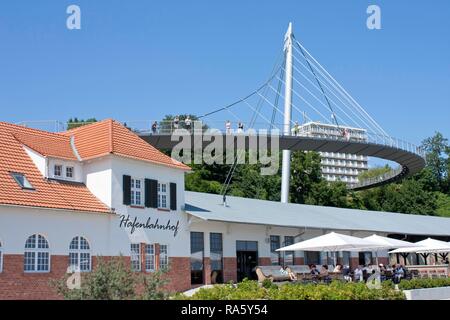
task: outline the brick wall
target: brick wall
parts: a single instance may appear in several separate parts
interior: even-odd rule
[[[170,281],[166,286],[166,289],[170,291],[185,291],[191,288],[190,260],[190,258],[186,257],[169,257],[169,265],[170,267],[168,272],[166,275]]]
[[[224,266],[223,275],[224,281],[225,283],[230,281],[237,282],[237,258],[235,257],[224,257],[223,260],[223,268]]]
[[[51,279],[61,279],[66,273],[69,261],[68,256],[51,255],[51,265],[50,272],[46,273],[26,273],[23,271],[24,265],[24,260],[23,255],[3,255],[3,272],[0,273],[0,299],[19,299],[24,300],[33,299],[62,299],[49,284]]]
[[[359,257],[350,257],[350,266],[352,270],[356,268],[359,264]]]
[[[3,270],[0,274],[0,300],[41,300],[62,299],[62,297],[57,295],[56,291],[50,284],[51,280],[57,280],[61,279],[65,276],[69,262],[68,256],[56,255],[51,255],[51,265],[50,272],[46,273],[25,273],[23,270],[23,255],[3,255]],[[170,269],[166,276],[169,280],[166,289],[173,292],[178,291],[184,291],[191,288],[190,267],[190,259],[186,257],[170,257],[169,260]],[[98,257],[93,256],[92,265],[94,269],[98,264]],[[130,257],[123,257],[127,265],[130,266]],[[102,257],[102,259],[108,260],[113,257]]]
[[[203,274],[204,280],[203,278],[203,283],[207,285],[211,284],[211,262],[209,257],[204,257],[203,260],[204,271]]]
[[[304,258],[302,257],[294,257],[294,265],[304,265],[305,263]]]
[[[259,257],[258,261],[258,265],[263,266],[270,266],[271,264],[271,258],[269,257]]]

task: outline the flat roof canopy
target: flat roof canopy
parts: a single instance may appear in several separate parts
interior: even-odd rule
[[[185,212],[203,220],[225,222],[289,227],[302,227],[320,229],[357,231],[366,231],[401,234],[438,236],[450,236],[450,218],[419,215],[351,209],[295,204],[227,196],[227,207],[223,207],[222,196],[215,194],[210,194],[185,191]]]

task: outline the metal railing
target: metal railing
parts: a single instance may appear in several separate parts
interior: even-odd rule
[[[224,134],[245,134],[249,128],[246,122],[242,122],[243,126],[243,130],[238,129],[238,121],[232,121],[230,128],[227,128],[226,121],[191,121],[190,124],[183,120],[176,122],[172,120],[149,120],[147,121],[140,120],[136,121],[123,121],[121,123],[137,134],[146,135],[144,134],[168,135],[172,134],[177,129],[184,129],[193,134],[200,134],[209,129],[213,129]],[[293,129],[291,136],[307,137],[327,141],[340,141],[385,146],[408,152],[419,156],[425,159],[425,151],[420,147],[406,141],[388,136],[365,131],[363,135],[340,135],[333,131],[333,133],[322,132],[318,133],[311,132],[307,130],[300,130],[295,133]],[[376,177],[368,178],[353,184],[348,187],[351,189],[357,189],[391,180],[402,174],[404,168],[401,166]],[[68,123],[50,121],[24,121],[17,124],[38,129],[54,132],[66,131]],[[286,136],[281,133],[282,123],[273,123],[272,131],[268,131],[268,122],[255,122],[250,129],[274,136]],[[72,127],[78,124],[71,122]],[[85,125],[88,124],[84,122],[79,125]]]

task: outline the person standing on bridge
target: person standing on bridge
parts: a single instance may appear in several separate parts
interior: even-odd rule
[[[175,130],[179,128],[179,118],[177,114],[173,120],[173,129]]]
[[[152,133],[154,136],[157,132],[157,121],[155,121],[152,125],[151,127]]]
[[[294,136],[298,136],[299,134],[299,128],[300,130],[299,126],[298,121],[295,121],[295,123],[293,129],[293,134]]]
[[[238,133],[243,133],[244,129],[244,124],[241,122],[239,122],[238,125]]]
[[[227,120],[225,125],[226,129],[226,134],[231,134],[231,122],[228,120]]]
[[[185,127],[190,133],[191,129],[191,120],[189,116],[190,115],[187,115],[184,122],[185,123]]]

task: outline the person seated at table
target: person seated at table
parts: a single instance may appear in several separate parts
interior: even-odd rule
[[[335,273],[342,273],[343,266],[341,264],[337,264],[333,271]]]
[[[319,275],[319,271],[318,271],[316,266],[315,264],[311,264],[310,267],[310,273],[313,275]]]
[[[359,266],[354,270],[354,278],[355,282],[362,282],[363,280],[363,269],[361,265],[357,265]]]
[[[322,267],[320,273],[320,278],[325,281],[329,281],[332,279],[329,276],[329,274],[328,265],[322,265]]]
[[[293,271],[292,273],[291,269],[286,267],[286,269],[284,270],[286,270],[289,277],[290,281],[294,281],[298,280],[297,276]]]
[[[343,267],[342,271],[344,278],[344,280],[348,282],[352,282],[351,271],[350,266],[347,265]]]
[[[288,272],[287,267],[288,266],[285,265],[281,266],[281,267],[279,271],[281,275],[288,275]]]
[[[405,276],[405,269],[399,264],[397,264],[393,272],[394,272],[394,275],[393,280],[394,284],[396,284],[400,283],[401,279]]]

